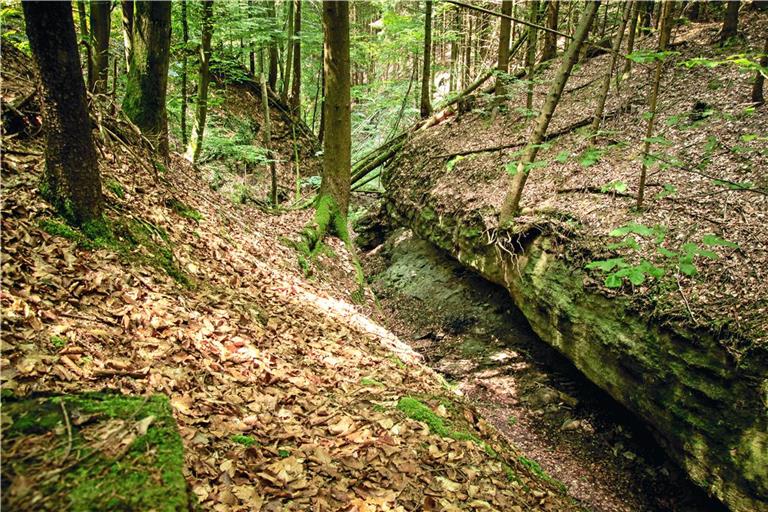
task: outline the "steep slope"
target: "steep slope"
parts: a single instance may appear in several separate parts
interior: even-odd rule
[[[602,134],[593,145],[582,128],[589,121],[600,77],[608,64],[608,56],[583,61],[573,75],[549,130],[552,135],[530,175],[523,200],[524,210],[512,230],[499,229],[497,212],[509,184],[505,168],[514,168],[532,127],[524,108],[524,85],[520,84],[502,111],[477,109],[420,133],[390,166],[384,179],[390,211],[418,232],[488,278],[507,287],[537,333],[572,360],[592,380],[647,421],[693,479],[735,510],[765,510],[768,497],[768,420],[765,387],[768,380],[768,275],[766,215],[768,208],[766,108],[747,105],[753,73],[741,71],[734,59],[713,68],[700,65],[702,55],[715,62],[760,46],[768,20],[760,14],[743,27],[747,42],[723,49],[715,48],[716,24],[695,24],[676,28],[672,54],[666,61],[660,101],[660,115],[645,209],[633,210],[639,173],[649,72],[637,63],[632,76],[609,101]],[[543,101],[553,70],[548,69],[535,87],[538,106]],[[655,42],[647,37],[640,46],[649,50]]]
[[[502,440],[391,334],[368,319],[345,300],[344,275],[330,283],[308,281],[301,273],[294,250],[279,240],[296,235],[312,213],[305,210],[273,215],[248,205],[239,205],[209,188],[201,173],[176,154],[168,166],[153,165],[154,156],[128,133],[114,133],[123,124],[100,116],[115,135],[98,139],[110,230],[95,235],[66,226],[39,196],[37,187],[43,162],[39,134],[4,136],[2,227],[2,382],[4,395],[24,396],[33,392],[76,392],[105,389],[139,395],[168,394],[184,444],[187,483],[204,510],[511,510],[579,510],[558,485]],[[341,244],[330,243],[337,265],[352,283],[352,265]],[[3,66],[3,97],[13,79]],[[52,510],[67,509],[67,500],[49,505]]]

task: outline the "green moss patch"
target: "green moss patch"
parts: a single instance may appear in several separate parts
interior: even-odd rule
[[[2,403],[2,506],[8,510],[27,509],[43,510],[102,511],[151,510],[172,512],[188,510],[190,505],[183,473],[183,447],[167,397],[160,395],[149,397],[134,397],[108,393],[88,393],[80,395],[66,395],[18,400],[4,399]]]
[[[190,219],[199,222],[203,217],[202,213],[179,200],[174,198],[167,200],[166,205],[182,217]]]
[[[430,431],[438,435],[461,441],[472,441],[485,449],[486,443],[482,442],[478,437],[468,432],[456,430],[445,420],[436,414],[430,407],[413,397],[402,397],[398,402],[397,409],[410,418],[425,423],[430,429]]]

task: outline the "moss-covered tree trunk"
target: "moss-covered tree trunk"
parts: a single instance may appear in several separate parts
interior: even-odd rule
[[[195,118],[189,145],[186,155],[192,162],[197,162],[202,152],[208,107],[208,92],[210,80],[209,66],[211,54],[211,45],[213,30],[213,0],[202,0],[202,32],[201,36],[198,92]]]
[[[612,52],[610,64],[602,80],[601,89],[597,101],[595,112],[591,126],[591,130],[593,137],[598,131],[601,123],[606,101],[610,87],[610,83],[616,64],[624,33],[633,5],[633,1],[627,1],[624,6],[624,10],[621,22],[612,42]]]
[[[321,186],[316,205],[315,223],[304,231],[304,241],[309,251],[314,253],[325,234],[333,234],[350,243],[347,225],[347,218],[351,183],[351,129],[349,11],[348,1],[323,1],[325,98],[324,105],[324,125],[325,135],[323,145],[324,154]]]
[[[109,61],[109,44],[111,28],[111,2],[108,0],[92,0],[90,3],[90,19],[91,33],[93,44],[93,50],[92,54],[93,62],[93,77],[92,92],[102,94],[107,92]]]
[[[522,158],[518,163],[511,185],[502,205],[500,213],[500,225],[507,225],[519,211],[523,191],[531,165],[535,159],[546,134],[547,129],[574,65],[578,59],[579,53],[591,26],[600,2],[588,2],[577,26],[573,40],[563,56],[562,61],[550,89],[546,100],[536,122],[536,126]]]
[[[127,79],[123,108],[130,119],[136,124],[164,158],[168,159],[168,136],[166,102],[167,80],[169,62],[171,27],[171,2],[142,0],[134,2],[131,63]]]
[[[73,223],[82,224],[100,217],[102,210],[102,191],[96,151],[92,137],[86,99],[86,90],[80,66],[71,2],[52,2],[24,1],[22,6],[26,22],[26,31],[32,52],[39,69],[44,98],[44,114],[46,135],[45,168],[41,190],[44,196]]]
[[[293,55],[293,78],[290,99],[290,105],[293,111],[296,115],[300,115],[301,103],[301,42],[300,38],[301,34],[301,14],[302,0],[295,0],[294,17],[294,32]]]
[[[661,77],[663,68],[663,60],[659,59],[656,62],[652,87],[649,98],[649,115],[647,123],[643,147],[641,171],[638,187],[636,207],[640,209],[643,205],[647,171],[647,166],[648,156],[650,152],[651,140],[654,130],[657,112],[657,103]],[[662,10],[660,14],[661,21],[658,45],[658,51],[661,52],[665,51],[670,39],[672,27],[671,10],[672,12],[672,2],[665,2],[662,6]]]
[[[544,35],[544,43],[541,58],[542,62],[553,59],[557,53],[557,34],[547,31]],[[547,28],[554,30],[558,30],[559,5],[559,1],[555,0],[547,2]]]
[[[431,97],[431,64],[432,42],[432,0],[426,0],[425,5],[424,45],[423,57],[422,61],[423,65],[422,71],[421,84],[420,114],[423,119],[428,117],[432,114]]]
[[[505,92],[504,80],[509,68],[509,51],[511,28],[511,20],[507,17],[500,17],[500,32],[497,65],[497,74],[495,86],[495,93],[497,97],[503,96]],[[511,16],[513,4],[512,0],[502,0],[501,13],[507,16]]]

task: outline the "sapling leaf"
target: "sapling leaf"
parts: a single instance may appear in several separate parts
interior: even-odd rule
[[[559,163],[565,163],[567,160],[569,156],[569,152],[567,151],[560,151],[555,158],[555,161]]]
[[[713,234],[707,234],[702,238],[702,242],[706,245],[713,246],[721,246],[733,248],[737,248],[740,246],[733,242],[724,239],[717,236]]]
[[[606,277],[604,281],[605,286],[609,288],[617,288],[621,287],[622,283],[622,279],[613,274],[611,274]]]
[[[627,266],[623,258],[614,258],[610,259],[604,260],[599,260],[593,261],[587,264],[585,268],[590,269],[598,269],[605,272],[609,272],[616,268],[623,268]]]

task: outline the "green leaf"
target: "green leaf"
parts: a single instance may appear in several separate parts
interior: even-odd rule
[[[610,259],[604,260],[599,260],[593,261],[587,264],[585,268],[590,269],[598,269],[605,272],[609,272],[615,268],[621,268],[626,267],[626,262],[625,264],[624,258],[614,258]]]
[[[569,157],[569,152],[567,151],[560,151],[555,158],[555,161],[559,163],[565,163]]]
[[[696,267],[691,263],[687,262],[683,262],[681,261],[679,265],[679,270],[684,274],[690,276],[694,275],[698,272],[697,271]]]
[[[613,274],[611,274],[606,277],[604,281],[604,285],[609,288],[617,288],[621,287],[622,283],[622,279]]]
[[[677,257],[678,255],[676,252],[669,250],[663,247],[658,247],[657,250],[659,253],[666,257],[671,258]]]
[[[644,237],[655,236],[664,231],[659,228],[651,228],[641,224],[635,223],[630,223],[613,230],[608,235],[614,237],[623,236],[632,232]]]
[[[755,188],[753,182],[734,182],[726,181],[715,179],[711,180],[715,185],[724,186],[732,190],[747,190]]]
[[[741,136],[741,140],[744,142],[750,142],[757,139],[758,137],[758,135],[754,134],[746,134]]]
[[[713,234],[707,234],[702,239],[702,243],[709,246],[721,246],[733,248],[739,248],[738,244],[729,241],[721,238]]]
[[[600,188],[601,192],[605,193],[614,191],[621,193],[625,192],[628,188],[626,183],[622,181],[615,181],[605,185]]]
[[[666,184],[663,185],[663,190],[655,195],[654,198],[658,200],[667,197],[676,193],[677,191],[676,187],[672,185]]]
[[[628,237],[620,242],[614,243],[607,245],[608,250],[613,250],[623,248],[628,248],[636,250],[640,249],[639,245],[635,239],[631,237]]]
[[[446,168],[448,172],[452,171],[457,163],[466,158],[467,157],[459,155],[452,158],[446,163]]]
[[[579,162],[582,166],[587,167],[593,165],[598,162],[604,152],[605,151],[594,148],[588,148],[581,156]]]

